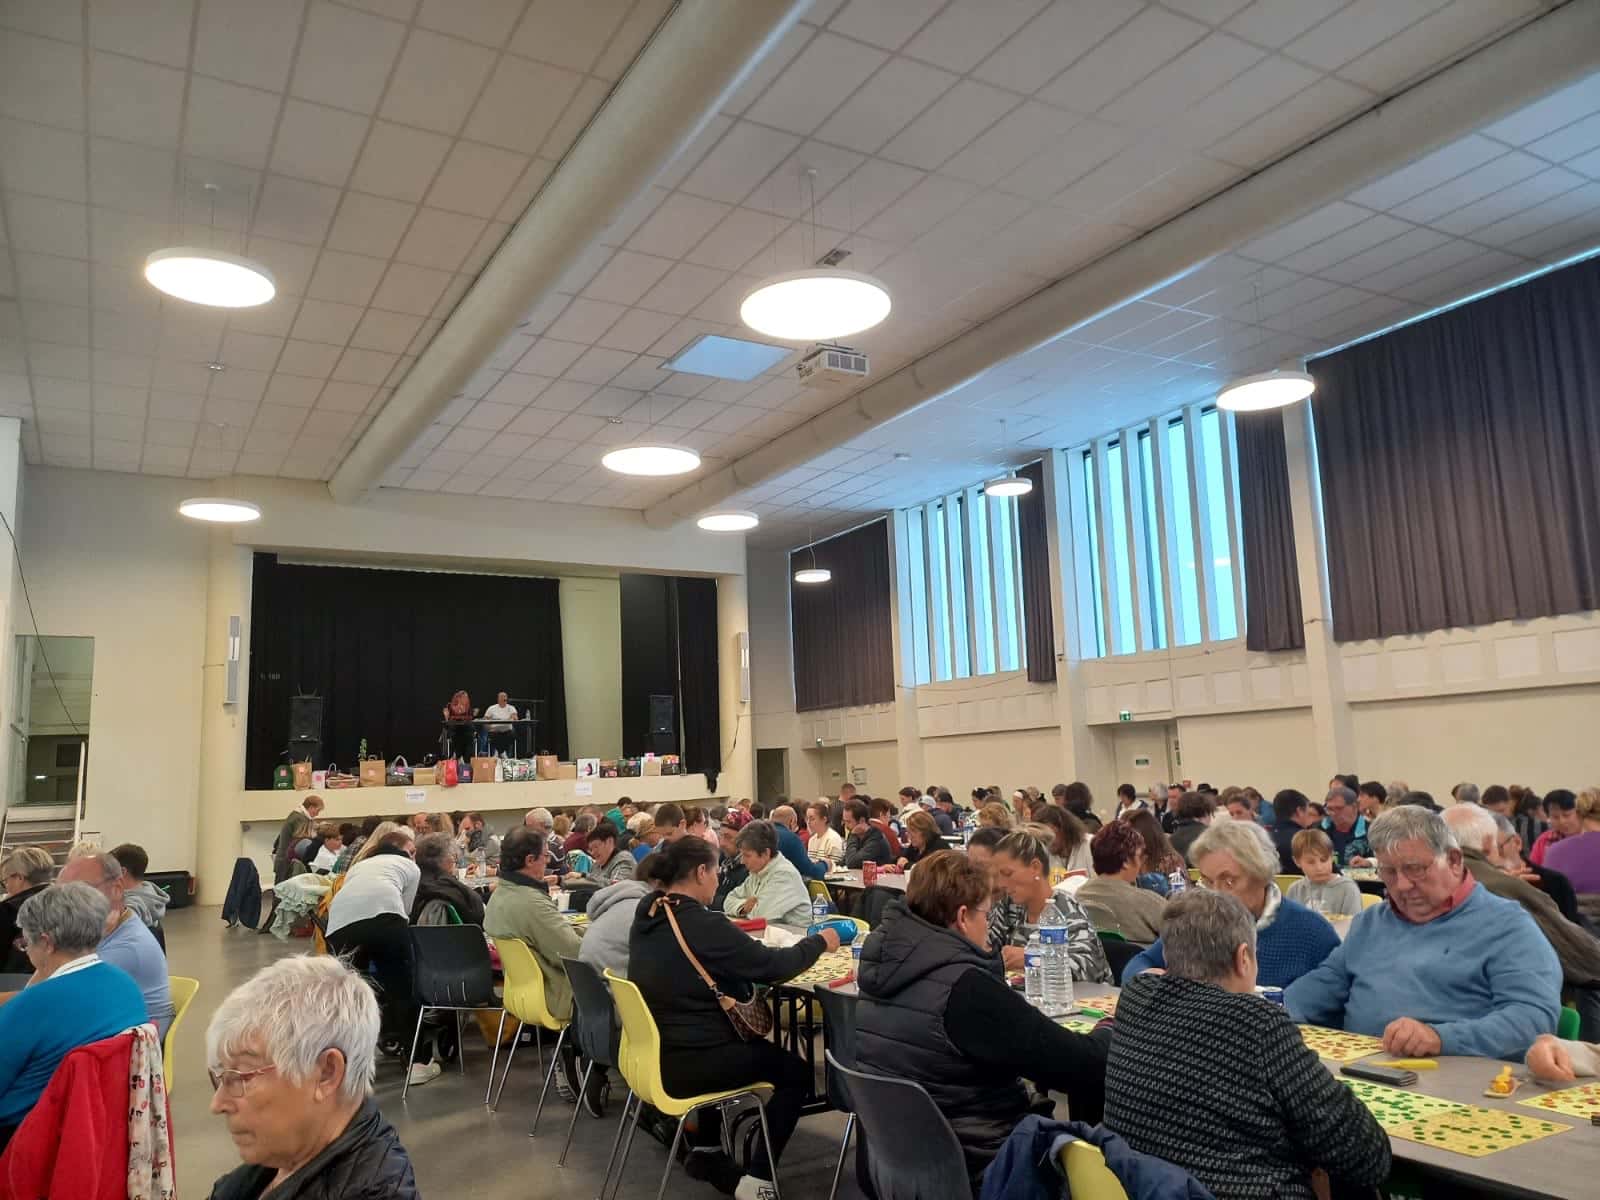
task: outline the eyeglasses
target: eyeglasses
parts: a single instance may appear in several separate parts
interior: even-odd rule
[[[1198,881],[1203,888],[1231,893],[1244,882],[1246,877],[1242,875],[1224,872],[1212,880],[1202,875]]]
[[[237,1099],[244,1095],[252,1081],[257,1077],[278,1070],[275,1065],[270,1064],[265,1067],[250,1071],[238,1071],[229,1069],[209,1068],[208,1075],[214,1092],[221,1092],[226,1098]]]
[[[1414,883],[1423,880],[1435,864],[1435,860],[1407,863],[1391,866],[1380,864],[1377,869],[1379,879],[1386,884],[1390,884],[1402,875],[1409,881]]]

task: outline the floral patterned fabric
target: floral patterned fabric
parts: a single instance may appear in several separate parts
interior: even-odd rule
[[[174,1200],[176,1189],[167,1093],[163,1067],[162,1046],[153,1023],[133,1028],[133,1044],[129,1070],[127,1189],[128,1200]]]

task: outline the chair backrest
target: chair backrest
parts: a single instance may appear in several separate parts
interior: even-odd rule
[[[825,1072],[827,1094],[830,1105],[838,1111],[849,1111],[849,1094],[842,1078],[831,1067],[832,1058],[853,1069],[856,1064],[856,1011],[859,1000],[857,996],[845,994],[824,985],[813,989],[813,996],[822,1011],[824,1019],[824,1043],[831,1056]]]
[[[1581,1029],[1581,1016],[1579,1010],[1571,1006],[1563,1006],[1560,1011],[1558,1022],[1557,1037],[1563,1040],[1576,1040],[1580,1037]]]
[[[604,1067],[617,1067],[620,1046],[621,1026],[612,995],[599,971],[591,965],[578,959],[563,957],[562,962],[573,991],[574,1007],[570,1033],[576,1037],[580,1054]]]
[[[642,1101],[655,1107],[664,1107],[661,1101],[671,1099],[662,1081],[660,1069],[661,1041],[658,1029],[641,992],[633,983],[607,970],[603,975],[610,986],[611,995],[622,1026],[622,1033],[617,1060],[617,1065],[628,1085]]]
[[[1368,893],[1364,892],[1361,897],[1361,901],[1363,910],[1374,906],[1383,902],[1384,896],[1376,893]]]
[[[1147,947],[1142,944],[1129,941],[1119,934],[1113,934],[1108,931],[1096,931],[1105,953],[1114,979],[1120,979],[1123,970],[1127,964]]]
[[[953,1130],[928,1093],[915,1082],[866,1073],[842,1066],[829,1049],[826,1054],[830,1070],[842,1076],[854,1111],[870,1147],[868,1172],[878,1200],[967,1200],[972,1197],[965,1157]]]
[[[451,903],[443,899],[437,898],[425,902],[415,921],[415,925],[426,926],[460,925],[464,923]]]
[[[805,882],[809,896],[814,900],[820,896],[829,905],[830,911],[838,911],[830,892],[825,882],[819,879],[806,879]]]
[[[1291,887],[1296,883],[1304,879],[1303,875],[1296,874],[1277,874],[1274,878],[1276,884],[1281,892],[1286,895]]]
[[[558,1031],[563,1025],[550,1011],[547,1004],[545,983],[542,970],[530,947],[519,939],[507,937],[491,940],[500,958],[503,975],[502,1006],[514,1017],[526,1024],[536,1025]]]
[[[482,930],[476,926],[414,926],[409,930],[413,953],[413,965],[416,999],[425,1006],[497,1007],[493,986],[492,966]]]
[[[873,886],[864,891],[860,905],[860,912],[863,919],[873,928],[881,925],[884,912],[891,903],[901,898],[903,893],[886,887]]]
[[[1061,1166],[1068,1183],[1067,1192],[1075,1200],[1129,1200],[1128,1194],[1117,1177],[1106,1165],[1104,1157],[1099,1148],[1085,1141],[1073,1140],[1065,1145],[1060,1156]]]
[[[163,1069],[168,1090],[172,1088],[174,1077],[174,1046],[177,1029],[199,989],[199,981],[193,978],[172,976],[169,980],[169,991],[176,1012],[163,1041]]]

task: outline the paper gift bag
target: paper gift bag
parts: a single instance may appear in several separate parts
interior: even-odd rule
[[[293,787],[297,790],[306,790],[313,787],[313,773],[311,761],[307,760],[302,762],[295,762],[291,764]]]
[[[554,755],[537,755],[536,760],[536,776],[539,781],[552,780],[558,778],[559,759]]]
[[[496,781],[496,767],[497,761],[496,757],[480,756],[474,756],[471,760],[470,766],[473,783],[491,783]]]
[[[386,764],[381,758],[370,758],[361,761],[359,767],[359,778],[361,787],[381,787],[386,786]]]
[[[662,773],[663,761],[655,757],[648,757],[641,764],[641,774],[645,777],[659,777]]]
[[[412,769],[411,785],[419,787],[432,786],[437,783],[436,770],[434,765],[417,766]]]
[[[324,770],[312,770],[310,774],[310,780],[309,787],[316,790],[322,790],[327,787],[330,770],[322,769]]]
[[[576,763],[558,763],[557,770],[555,778],[562,780],[577,780],[579,777]]]

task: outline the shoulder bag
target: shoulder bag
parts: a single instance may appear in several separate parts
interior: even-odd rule
[[[762,991],[758,987],[750,1001],[739,1002],[723,993],[687,945],[675,918],[672,904],[664,897],[659,897],[652,907],[663,911],[678,943],[685,956],[711,992],[727,1016],[734,1030],[742,1040],[761,1040],[770,1035],[773,1025],[772,1014]]]

